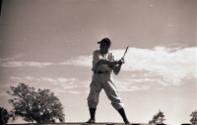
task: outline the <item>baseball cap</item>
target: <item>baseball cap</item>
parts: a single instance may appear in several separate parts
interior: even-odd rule
[[[106,37],[107,38],[104,38],[100,41],[96,43],[101,44],[103,44],[104,43],[109,46],[111,45],[111,40],[110,39]]]

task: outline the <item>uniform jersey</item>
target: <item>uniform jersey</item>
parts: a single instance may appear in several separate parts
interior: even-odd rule
[[[112,70],[113,69],[106,64],[102,64],[96,67],[96,63],[101,60],[107,60],[113,62],[114,60],[114,55],[113,57],[112,53],[109,52],[103,55],[101,53],[99,50],[95,50],[93,53],[93,57],[92,66],[93,64],[92,70],[95,71],[107,71],[111,72]]]

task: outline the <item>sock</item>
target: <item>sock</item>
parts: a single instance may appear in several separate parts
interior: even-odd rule
[[[91,119],[94,120],[95,120],[95,116],[96,108],[89,108],[90,116]]]
[[[118,109],[119,114],[122,116],[124,122],[128,122],[128,120],[125,113],[124,108],[120,108],[122,109]]]

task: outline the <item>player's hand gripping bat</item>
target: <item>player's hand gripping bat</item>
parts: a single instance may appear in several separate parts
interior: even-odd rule
[[[123,56],[118,62],[121,64],[123,64],[125,61],[125,56],[128,50],[129,46],[127,46]]]

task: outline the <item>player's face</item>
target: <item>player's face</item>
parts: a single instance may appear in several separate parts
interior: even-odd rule
[[[106,43],[102,43],[101,45],[100,43],[100,49],[101,53],[106,54],[108,52],[109,48],[109,47]]]

